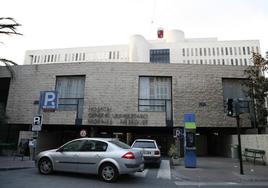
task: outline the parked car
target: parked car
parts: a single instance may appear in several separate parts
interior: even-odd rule
[[[79,139],[73,140],[65,144],[57,149],[50,150],[39,153],[36,159],[36,165],[38,169],[41,174],[49,174],[55,171],[61,171],[74,172],[96,174],[100,176],[105,182],[112,182],[116,181],[121,174],[127,174],[143,170],[144,164],[144,160],[141,152],[136,150],[131,149],[128,145],[116,139],[98,138],[83,138]]]
[[[145,139],[136,139],[133,143],[131,147],[132,149],[136,149],[143,152],[144,162],[148,164],[148,163],[152,163],[157,165],[159,167],[161,163],[161,153],[159,148],[155,140]]]

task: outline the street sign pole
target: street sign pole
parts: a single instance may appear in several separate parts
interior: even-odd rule
[[[240,164],[240,174],[242,175],[244,174],[243,167],[242,153],[241,150],[241,143],[240,128],[240,120],[239,115],[236,115],[237,128],[238,142],[238,152]]]
[[[238,143],[238,152],[240,167],[240,174],[242,175],[244,174],[243,167],[242,153],[241,148],[241,133],[240,122],[240,118],[239,116],[241,112],[240,106],[240,102],[239,100],[235,100],[235,116],[237,125],[237,129]]]

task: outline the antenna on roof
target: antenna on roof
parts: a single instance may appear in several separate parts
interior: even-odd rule
[[[154,24],[155,15],[156,9],[157,0],[154,0],[153,8],[153,12],[151,22],[151,24]]]

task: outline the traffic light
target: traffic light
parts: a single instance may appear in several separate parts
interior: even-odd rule
[[[233,99],[232,98],[228,98],[227,101],[227,115],[229,116],[233,116],[234,111],[233,110]]]

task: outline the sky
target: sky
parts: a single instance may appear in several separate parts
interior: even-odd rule
[[[1,11],[0,12],[0,17],[12,17],[18,21],[21,25],[17,30],[24,36],[6,36],[0,35],[0,57],[12,60],[19,64],[23,64],[25,52],[27,50],[95,46],[126,44],[129,42],[129,37],[135,34],[142,34],[147,40],[157,39],[157,30],[160,26],[165,30],[179,29],[184,31],[186,38],[197,38],[216,37],[220,40],[259,40],[263,56],[268,49],[268,0],[0,0]]]

